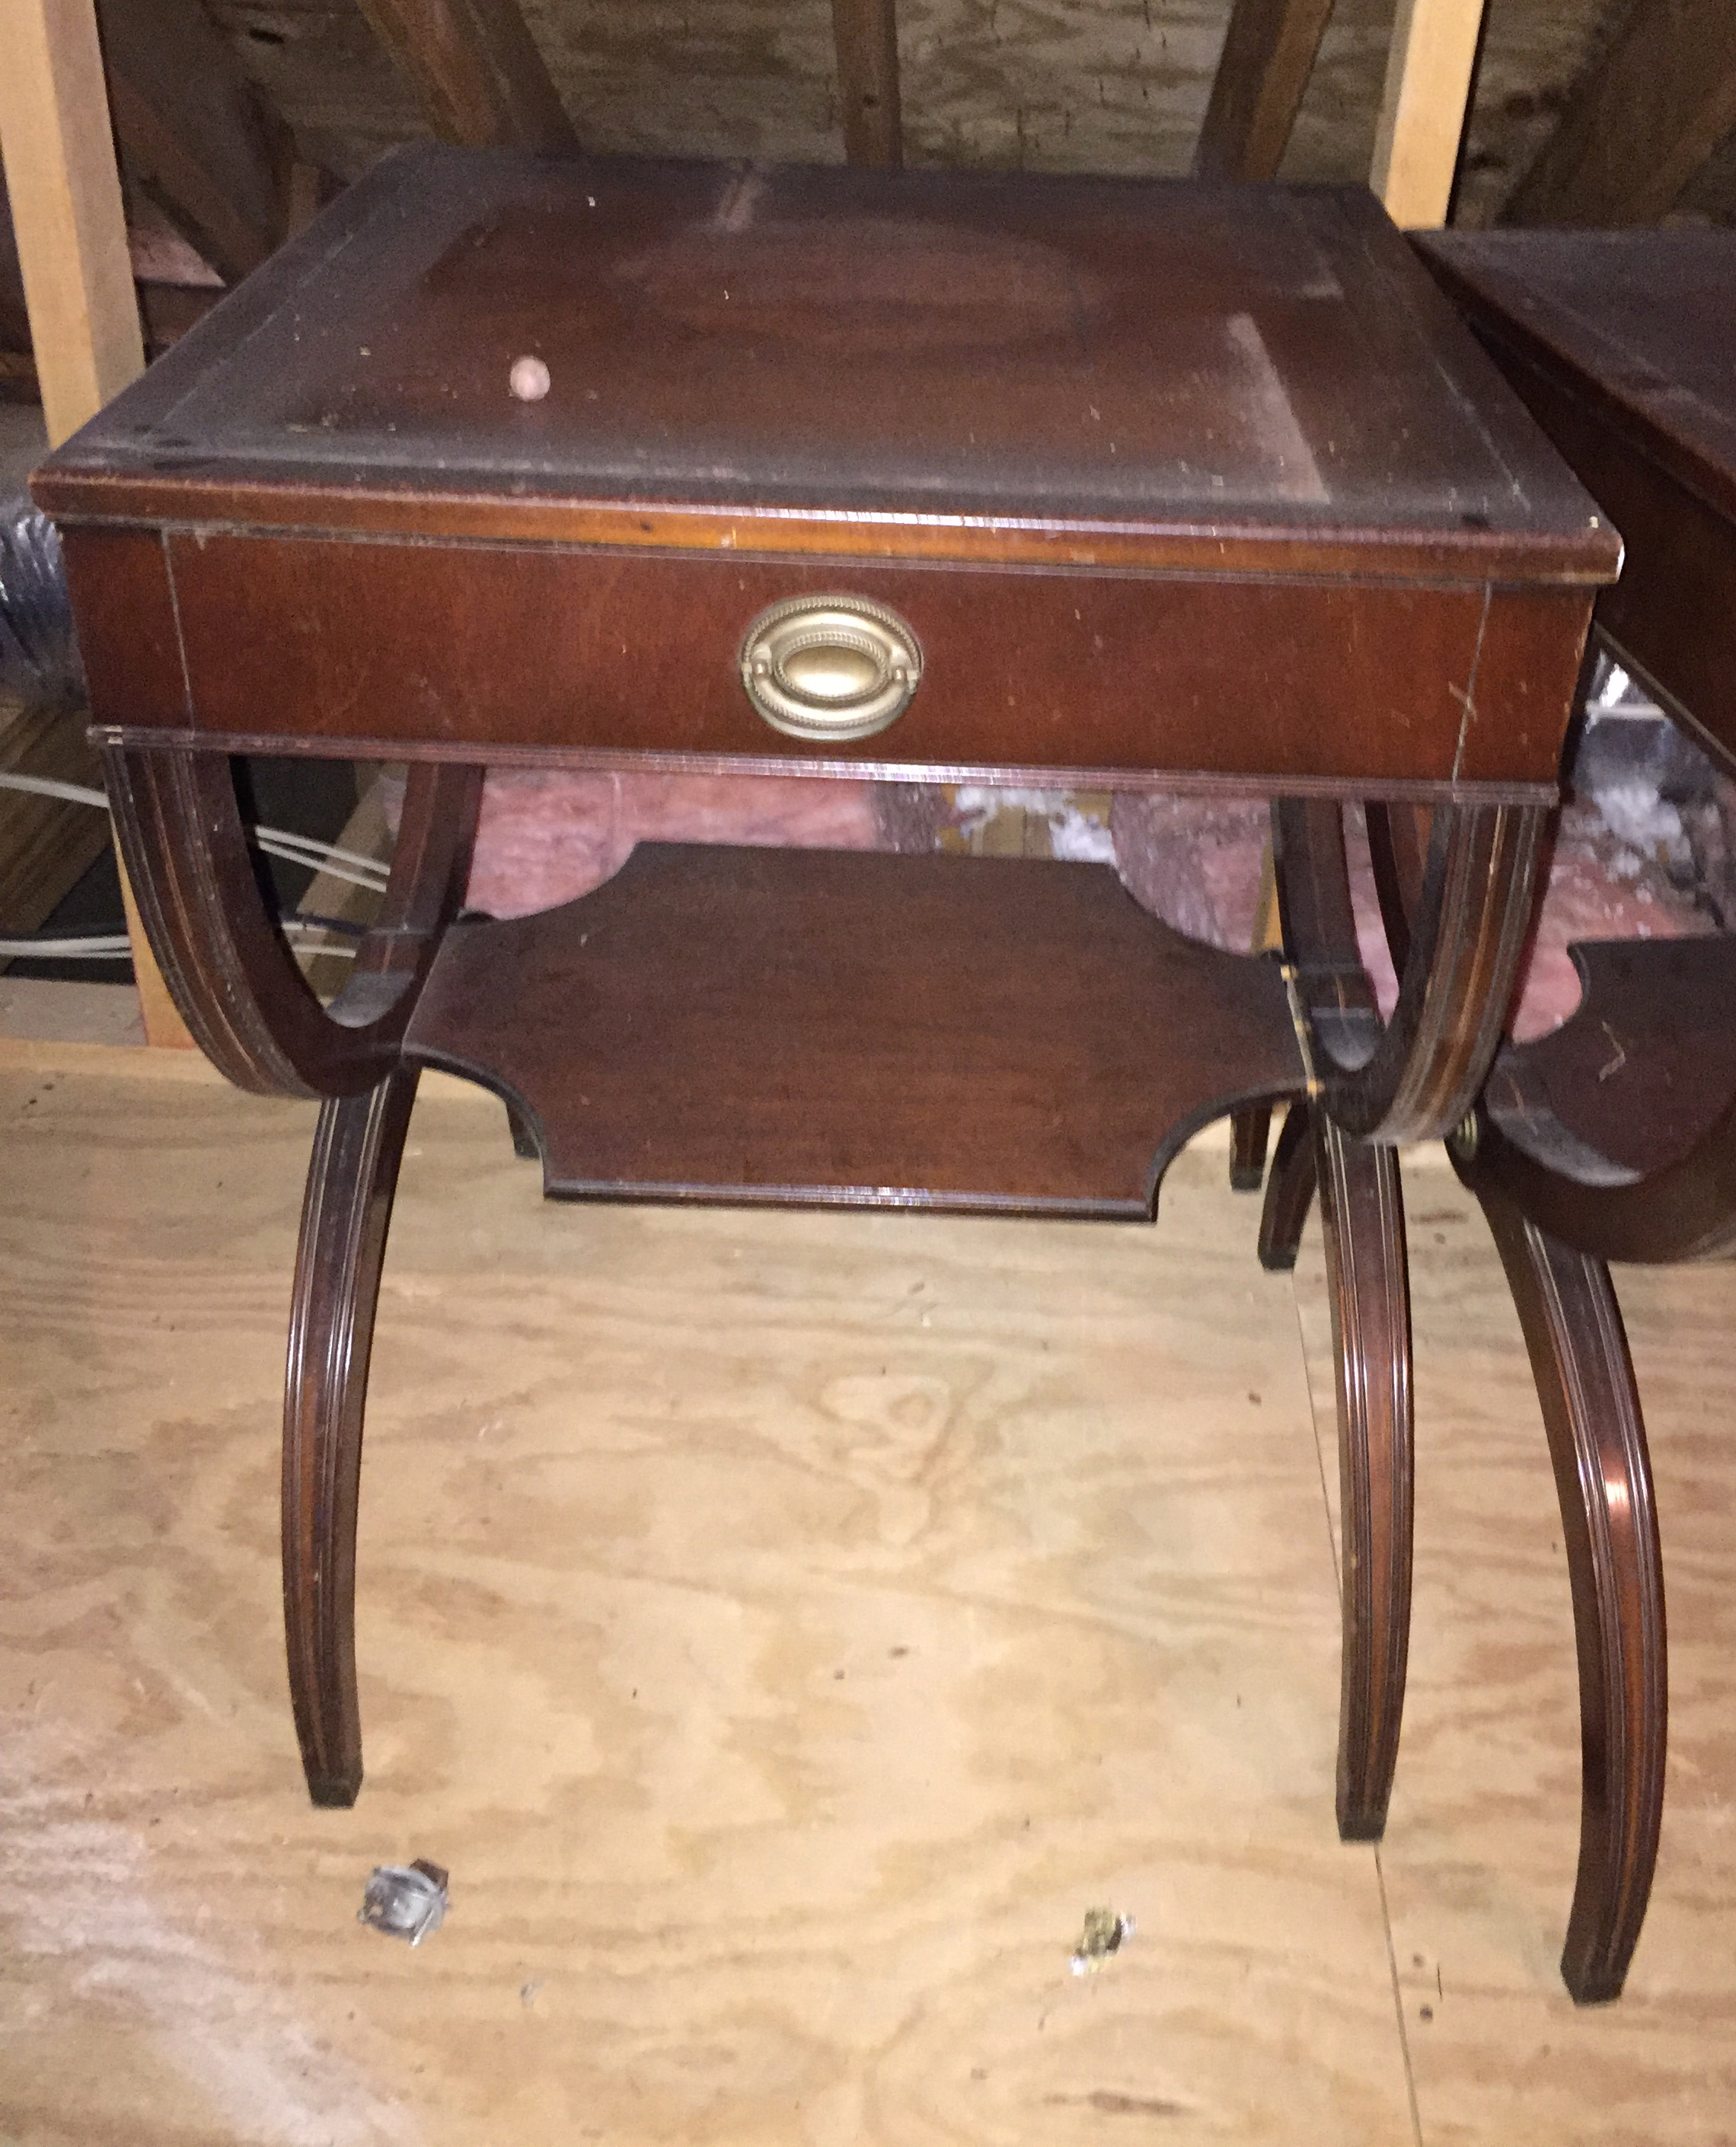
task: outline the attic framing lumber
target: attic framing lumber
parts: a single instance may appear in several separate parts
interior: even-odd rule
[[[1276,177],[1294,125],[1335,0],[1234,0],[1193,165],[1196,178],[1267,181]]]
[[[388,53],[414,86],[431,130],[441,139],[468,147],[508,147],[553,153],[575,152],[578,142],[548,72],[515,0],[360,0],[362,9]]]
[[[4,171],[0,169],[0,393],[11,383],[24,383],[35,388],[34,366],[31,359],[28,308],[4,183]]]
[[[93,0],[0,0],[0,138],[49,443],[57,445],[143,370],[144,358]],[[191,1043],[129,905],[129,934],[148,1042],[183,1046]]]
[[[288,130],[263,103],[227,42],[217,33],[197,0],[97,0],[113,123],[130,174],[226,281],[238,281],[267,259],[284,236],[284,183],[291,156]]]
[[[1486,0],[1398,0],[1369,183],[1394,221],[1406,228],[1438,228],[1446,221],[1474,72]]]
[[[58,444],[143,369],[144,358],[93,0],[0,0],[0,140],[50,444]]]
[[[898,168],[903,162],[903,149],[896,0],[831,0],[840,108],[847,162],[853,165]]]
[[[1611,46],[1579,86],[1552,135],[1503,206],[1499,220],[1504,223],[1614,227],[1649,223],[1668,213],[1721,141],[1736,128],[1736,9],[1728,0],[1643,0],[1631,9]]]

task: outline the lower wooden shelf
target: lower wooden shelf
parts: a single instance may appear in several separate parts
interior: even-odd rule
[[[1559,1029],[1528,1044],[1503,1051],[1491,1077],[1487,1097],[1492,1117],[1517,1147],[1580,1184],[1627,1185],[1667,1169],[1688,1156],[1736,1097],[1736,934],[1703,938],[1582,943],[1571,948],[1584,987],[1582,1004]]]
[[[1233,1109],[1299,1094],[1304,1076],[1283,979],[1273,958],[1233,956],[1182,938],[1135,904],[1108,867],[1049,861],[642,844],[613,879],[578,901],[519,920],[465,922],[450,930],[407,1038],[411,1059],[473,1079],[502,1094],[531,1125],[551,1196],[933,1207],[1132,1219],[1153,1215],[1163,1169],[1193,1131]]]

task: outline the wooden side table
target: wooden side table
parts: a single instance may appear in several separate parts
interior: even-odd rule
[[[1211,1116],[1316,1089],[1348,1149],[1448,1129],[1471,1107],[1497,1040],[1595,591],[1616,571],[1618,543],[1367,195],[1111,181],[535,158],[421,148],[390,157],[43,468],[34,488],[62,528],[93,709],[129,865],[163,970],[207,1052],[244,1086],[326,1099],[309,1178],[290,1346],[284,1474],[285,1594],[296,1723],[315,1800],[351,1802],[363,1772],[352,1640],[355,1511],[368,1343],[394,1180],[419,1067],[451,1068],[508,1099],[558,1195],[884,1204],[1149,1217],[1168,1159]],[[1318,820],[1352,796],[1434,808],[1397,1015],[1370,1032],[1354,975],[1338,960],[1301,974],[1187,942],[1141,911],[1100,866],[645,846],[595,894],[514,923],[459,918],[482,770],[487,763],[851,775],[1284,795]],[[257,892],[229,759],[258,750],[403,759],[412,773],[389,893],[349,986],[328,1012],[311,998]]]
[[[1661,1826],[1667,1709],[1663,1568],[1643,1426],[1608,1259],[1660,1261],[1714,1256],[1736,1247],[1736,935],[1613,942],[1573,948],[1585,992],[1579,1009],[1553,1035],[1501,1050],[1480,1103],[1448,1141],[1456,1166],[1488,1216],[1518,1310],[1544,1415],[1563,1516],[1575,1619],[1581,1703],[1583,1782],[1579,1863],[1563,1962],[1563,1979],[1580,2003],[1618,1996],[1644,1917]],[[1597,633],[1726,769],[1736,773],[1736,238],[1723,232],[1538,232],[1420,238],[1423,256],[1558,446],[1621,530],[1628,552],[1621,580],[1598,598]],[[1269,1187],[1262,1250],[1274,1264],[1293,1257],[1319,1164],[1305,1113],[1287,1124]],[[1410,829],[1389,814],[1370,824],[1388,936],[1400,946],[1410,924],[1414,865],[1403,853]],[[1365,1607],[1374,1644],[1403,1659],[1408,1594],[1388,1587]],[[1378,1476],[1385,1459],[1365,1442],[1365,1466]],[[1329,1230],[1333,1265],[1347,1259]]]
[[[1645,1914],[1661,1819],[1668,1708],[1662,1560],[1641,1411],[1607,1260],[1668,1261],[1727,1255],[1736,1245],[1736,936],[1669,944],[1637,941],[1575,949],[1586,992],[1580,1011],[1552,1037],[1501,1055],[1473,1119],[1452,1145],[1456,1164],[1487,1213],[1521,1314],[1562,1492],[1578,1643],[1584,1774],[1580,1868],[1563,1969],[1577,1997],[1618,1995]],[[1620,525],[1628,551],[1622,580],[1599,600],[1597,628],[1605,643],[1729,773],[1736,770],[1736,237],[1726,231],[1528,233],[1429,243],[1424,256],[1560,449]]]

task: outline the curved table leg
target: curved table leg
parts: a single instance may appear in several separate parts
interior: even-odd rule
[[[140,913],[168,986],[197,1042],[221,1071],[244,1089],[318,1098],[366,1094],[397,1062],[404,1031],[448,924],[458,912],[465,890],[483,774],[478,765],[413,763],[388,883],[377,921],[359,945],[349,983],[328,1010],[308,987],[263,896],[227,756],[176,748],[110,748],[103,754],[108,797]]]
[[[1230,1182],[1233,1191],[1258,1191],[1263,1181],[1271,1116],[1270,1105],[1257,1105],[1234,1113],[1231,1119]]]
[[[1288,1272],[1295,1267],[1302,1232],[1317,1186],[1317,1154],[1312,1109],[1305,1100],[1290,1104],[1277,1144],[1263,1207],[1258,1239],[1258,1258],[1263,1267],[1272,1272]]]
[[[363,1414],[378,1293],[398,1174],[417,1088],[417,1072],[401,1068],[364,1095],[327,1101],[322,1110],[309,1168],[298,1255],[286,1375],[283,1473],[283,1576],[289,1677],[298,1735],[310,1795],[317,1805],[348,1806],[356,1799],[363,1773],[353,1637],[356,1525]]]
[[[324,1099],[302,1217],[286,1383],[283,1468],[283,1580],[290,1683],[305,1770],[316,1803],[348,1804],[362,1779],[353,1634],[355,1517],[363,1414],[379,1270],[416,1077],[402,1062],[403,1033],[466,888],[483,771],[469,764],[413,764],[388,886],[344,990],[328,1009],[309,992],[263,895],[227,756],[176,748],[125,748],[103,754],[109,799],[142,916],[168,985],[195,1038],[221,1070],[243,1088]]]
[[[1348,1139],[1331,1119],[1317,1118],[1318,1169],[1335,1351],[1341,1508],[1343,1648],[1336,1814],[1344,1840],[1378,1839],[1383,1832],[1396,1760],[1407,1670],[1411,1590],[1413,1496],[1410,1321],[1405,1237],[1398,1163],[1393,1149]]]
[[[1561,1970],[1576,2003],[1609,2001],[1619,1995],[1646,1912],[1660,1832],[1667,1732],[1667,1643],[1661,1555],[1643,1427],[1621,1317],[1605,1263],[1552,1239],[1501,1194],[1465,1170],[1493,1232],[1520,1317],[1547,1430],[1560,1504],[1574,1614],[1581,1706],[1582,1808],[1578,1866]]]
[[[1497,1049],[1529,923],[1537,861],[1548,815],[1538,806],[1442,806],[1431,813],[1428,843],[1403,845],[1419,875],[1402,944],[1394,947],[1400,988],[1391,1020],[1381,1024],[1358,950],[1348,888],[1341,807],[1329,799],[1280,799],[1273,807],[1274,871],[1297,1015],[1308,1034],[1323,1112],[1358,1138],[1388,1143],[1445,1136],[1471,1108]],[[1379,846],[1376,861],[1386,865],[1401,854],[1395,840]]]
[[[1293,1269],[1309,1204],[1319,1189],[1332,1319],[1340,1481],[1342,1664],[1337,1812],[1342,1838],[1376,1840],[1383,1834],[1396,1762],[1408,1660],[1413,1511],[1413,1418],[1408,1264],[1398,1162],[1393,1148],[1353,1141],[1306,1104],[1295,1104],[1286,1118],[1273,1164],[1260,1231],[1260,1261],[1270,1271]]]

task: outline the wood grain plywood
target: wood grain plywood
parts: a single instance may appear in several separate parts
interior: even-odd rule
[[[1330,1823],[1337,1619],[1319,1455],[1334,1484],[1324,1297],[1312,1228],[1293,1288],[1253,1265],[1253,1207],[1224,1191],[1221,1153],[1176,1164],[1159,1228],[544,1206],[497,1109],[433,1079],[413,1130],[381,1315],[363,1494],[359,1633],[370,1777],[352,1813],[303,1803],[283,1687],[276,1568],[277,1381],[310,1110],[188,1081],[46,1068],[0,1076],[6,1533],[0,1603],[0,2102],[10,2143],[446,2142],[1103,2143],[1105,2139],[1714,2144],[1726,2125],[1736,2036],[1730,1650],[1729,1270],[1622,1273],[1653,1446],[1670,1584],[1673,1754],[1657,1895],[1622,2004],[1575,2014],[1555,1978],[1577,1825],[1577,1729],[1570,1627],[1548,1464],[1497,1263],[1468,1200],[1441,1168],[1407,1169],[1418,1351],[1418,1579],[1409,1711],[1388,1839],[1380,1851],[1340,1847]],[[451,1868],[453,1915],[414,1953],[353,1921],[368,1867],[422,1854]],[[1065,1959],[1091,1904],[1133,1913],[1139,1928],[1101,1974],[1073,1979]]]
[[[493,1109],[428,1104],[413,1128],[380,1321],[363,1496],[359,1627],[370,1778],[353,1812],[314,1812],[303,1800],[283,1689],[276,1580],[276,1389],[308,1111],[191,1085],[41,1075],[6,1086],[8,1534],[0,1697],[7,1712],[0,2101],[20,2139],[190,2140],[1084,2143],[1123,2123],[1186,2141],[1403,2139],[1407,2098],[1373,1863],[1331,1829],[1337,1609],[1287,1285],[1252,1269],[1249,1212],[1219,1189],[1223,1160],[1178,1165],[1164,1230],[544,1207]],[[368,1867],[423,1854],[451,1869],[448,1925],[414,1953],[355,1924]],[[1136,1934],[1099,1975],[1073,1977],[1067,1957],[1094,1904],[1135,1915]]]
[[[1736,1846],[1728,1817],[1736,1779],[1733,1701],[1732,1521],[1736,1484],[1724,1424],[1735,1353],[1728,1339],[1736,1277],[1727,1266],[1616,1270],[1650,1440],[1663,1545],[1670,1644],[1670,1751],[1660,1859],[1651,1907],[1622,2000],[1613,2006],[1576,2009],[1560,1983],[1558,1965],[1574,1876],[1581,1768],[1568,1582],[1548,1459],[1517,1321],[1481,1214],[1448,1172],[1405,1174],[1416,1353],[1417,1523],[1413,1641],[1404,1726],[1387,1836],[1379,1853],[1423,2142],[1438,2147],[1523,2139],[1539,2147],[1718,2147],[1736,2098]],[[1312,1224],[1294,1277],[1326,1478],[1336,1508],[1332,1361],[1323,1271]]]

